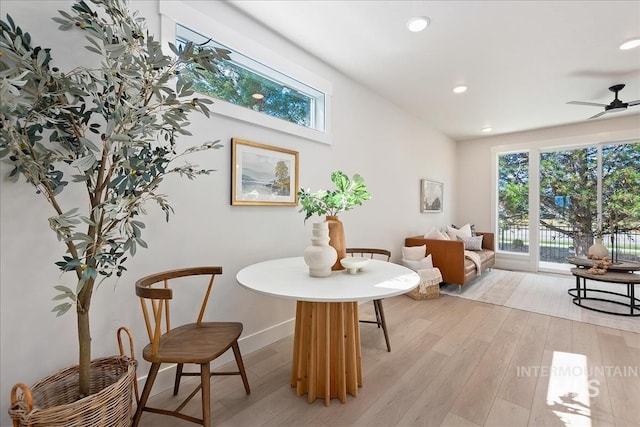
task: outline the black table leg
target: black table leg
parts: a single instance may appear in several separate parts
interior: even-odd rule
[[[569,295],[573,296],[573,303],[587,309],[603,313],[616,315],[636,317],[640,316],[640,298],[636,297],[635,286],[640,284],[640,280],[636,274],[616,272],[599,275],[590,274],[582,269],[574,268],[570,270],[576,278],[576,287],[568,290]],[[588,279],[599,282],[614,283],[627,286],[626,292],[616,292],[595,287],[588,289],[586,283]],[[583,305],[583,303],[589,303],[592,301],[599,301],[622,306],[629,309],[628,314],[625,310],[619,311],[615,311],[598,308],[595,306]],[[605,295],[611,295],[616,296],[614,299]],[[623,302],[628,299],[628,303]]]

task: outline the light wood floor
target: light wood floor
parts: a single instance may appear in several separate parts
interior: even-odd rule
[[[383,335],[374,325],[362,324],[361,331],[364,384],[357,397],[348,396],[346,405],[334,399],[328,408],[320,400],[308,405],[305,397],[297,397],[289,384],[292,347],[292,336],[244,357],[252,393],[246,397],[239,376],[212,378],[212,415],[216,426],[256,427],[261,426],[482,426],[640,426],[640,334],[633,333],[441,294],[438,300],[416,301],[404,296],[387,299],[384,305],[391,336],[392,353],[386,351]],[[141,425],[147,427],[171,427],[195,425],[174,418],[144,413]],[[153,405],[175,407],[175,399],[168,391],[151,398]],[[190,415],[199,416],[199,394],[188,406]],[[373,303],[361,304],[360,318],[372,314]],[[184,384],[180,394],[188,394],[190,388]]]

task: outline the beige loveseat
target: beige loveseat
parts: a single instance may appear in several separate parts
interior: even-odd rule
[[[425,256],[431,254],[434,267],[438,267],[442,273],[443,281],[447,283],[457,284],[461,287],[478,276],[478,273],[475,262],[465,256],[465,250],[463,241],[449,240],[426,239],[422,236],[414,236],[405,239],[405,246],[417,246],[426,245],[426,251]],[[470,251],[478,255],[480,266],[480,274],[495,265],[494,234],[489,232],[477,232],[476,235],[482,235],[482,250],[474,251]]]

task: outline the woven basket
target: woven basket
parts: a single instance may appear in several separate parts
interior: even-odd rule
[[[13,388],[11,394],[12,403],[9,412],[15,426],[40,427],[95,427],[99,426],[112,427],[129,426],[131,422],[132,408],[132,390],[136,377],[136,361],[124,356],[112,356],[96,359],[91,362],[90,395],[78,401],[79,368],[75,366],[67,368],[41,380],[30,388],[22,384],[16,384]],[[18,388],[23,393],[17,397]]]
[[[408,296],[416,300],[421,300],[434,299],[439,297],[439,285],[442,281],[442,275],[440,271],[436,266],[432,268],[422,269],[415,270],[420,277],[420,285],[407,293]]]
[[[408,296],[416,300],[423,300],[439,298],[439,284],[430,285],[425,287],[425,292],[421,293],[419,286],[406,294]]]

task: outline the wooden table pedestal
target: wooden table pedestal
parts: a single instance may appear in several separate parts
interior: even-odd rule
[[[324,398],[326,407],[330,405],[330,398],[337,398],[345,404],[347,392],[355,397],[362,384],[361,352],[357,302],[315,302],[297,301],[291,382],[291,386],[296,388],[296,393],[299,397],[307,392],[309,404],[317,398]]]

